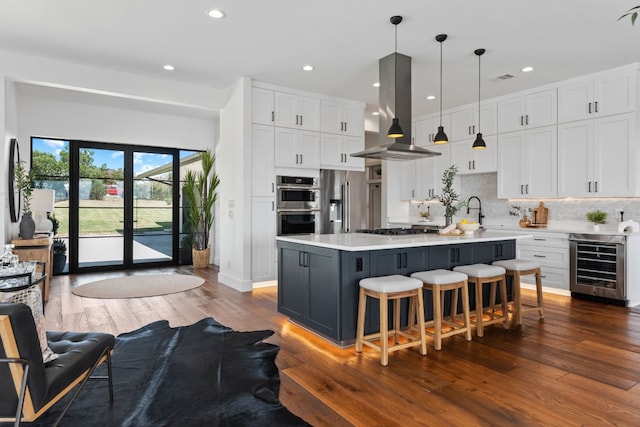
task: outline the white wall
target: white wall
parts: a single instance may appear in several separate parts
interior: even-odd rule
[[[0,104],[0,130],[4,128],[3,148],[0,152],[0,164],[5,165],[1,170],[8,171],[8,164],[10,145],[11,139],[18,137],[18,131],[17,108],[15,83],[5,80],[4,84],[0,84],[0,100],[4,99],[6,101]],[[3,226],[4,242],[9,242],[13,236],[17,235],[18,231],[18,223],[11,223],[10,215],[8,209],[9,201],[7,173],[2,173],[0,180],[0,193],[5,203],[5,208],[0,210],[0,222]]]
[[[241,78],[233,86],[228,100],[225,106],[220,112],[220,137],[217,147],[217,158],[225,160],[218,163],[218,172],[221,181],[220,188],[220,271],[218,277],[218,281],[243,292],[252,290],[251,271],[251,237],[250,168],[251,160],[250,149],[251,79]]]

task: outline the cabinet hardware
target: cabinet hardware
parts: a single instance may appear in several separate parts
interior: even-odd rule
[[[520,118],[521,126],[524,126],[524,118],[521,114]]]
[[[528,188],[528,184],[525,184],[525,194],[529,194]]]
[[[347,122],[344,122],[344,131],[347,132]]]
[[[412,190],[412,197],[415,197],[415,190]]]
[[[303,123],[303,115],[300,115],[300,124],[302,127]]]
[[[362,272],[363,270],[363,258],[357,258],[356,261],[356,272]]]
[[[476,133],[475,130],[475,125],[472,126],[473,132],[472,130],[472,135]]]
[[[475,170],[476,169],[475,164],[475,160],[472,161],[472,165],[473,167],[471,168]]]
[[[588,182],[588,192],[590,193],[592,192],[591,188],[592,184],[591,182]]]
[[[532,240],[539,241],[546,241],[546,239],[542,238],[535,238]]]
[[[592,109],[591,107],[592,103],[590,101],[588,104],[588,113],[590,114],[592,113]]]
[[[304,155],[300,154],[300,164],[303,164],[303,156]]]
[[[401,253],[398,253],[396,259],[397,257],[397,269],[401,269],[402,267],[402,262],[401,257],[402,259]]]
[[[295,118],[296,116],[296,125],[299,125],[299,115],[296,114]]]
[[[271,113],[271,121],[274,122],[275,120],[275,114],[273,110]]]
[[[296,154],[296,164],[299,164],[299,156],[300,155]]]
[[[594,105],[595,107],[595,113],[598,113],[598,101],[595,101]]]
[[[408,260],[407,262],[408,256],[407,252],[402,254],[403,262],[403,268],[407,268]]]
[[[343,131],[344,129],[344,122],[341,121],[340,124],[340,131]]]
[[[273,182],[272,183],[272,193],[276,192],[275,191],[275,186]]]
[[[546,256],[542,255],[540,255],[534,254],[534,257],[541,258],[546,258]]]
[[[468,169],[471,170],[471,161],[468,161]]]
[[[523,194],[524,194],[524,185],[521,184],[521,186],[520,193]]]
[[[524,117],[526,117],[525,122],[526,126],[527,125],[529,124],[528,115],[528,114]]]
[[[273,201],[271,202],[272,206],[272,211],[276,210],[275,209],[275,202]]]
[[[468,134],[471,135],[472,134],[471,130],[471,126],[469,126],[468,129]]]
[[[598,189],[598,183],[596,180],[594,183],[594,191],[596,194],[599,190]]]
[[[546,278],[546,275],[541,275],[541,278]]]

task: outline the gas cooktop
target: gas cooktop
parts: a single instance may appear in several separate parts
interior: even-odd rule
[[[370,229],[356,230],[356,232],[361,233],[373,234],[384,235],[410,235],[432,233],[437,233],[439,229],[435,228],[381,228],[377,229]]]

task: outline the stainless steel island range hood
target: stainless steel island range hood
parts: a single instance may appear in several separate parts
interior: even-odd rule
[[[379,60],[379,78],[380,82],[379,95],[379,137],[380,145],[355,153],[351,153],[351,157],[358,157],[389,160],[411,160],[442,155],[412,144],[411,129],[411,57],[395,52]],[[399,123],[404,132],[404,137],[391,140],[387,136],[386,130],[391,126],[394,117],[399,119]]]

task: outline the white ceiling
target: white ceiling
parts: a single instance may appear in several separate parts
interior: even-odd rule
[[[439,45],[433,38],[444,32],[450,36],[443,46],[444,64],[443,108],[447,108],[478,101],[478,62],[473,50],[485,47],[486,53],[482,58],[482,98],[488,98],[638,61],[640,25],[633,27],[629,20],[617,21],[618,17],[640,2],[632,0],[400,0],[168,0],[3,0],[0,4],[0,49],[50,57],[180,82],[223,89],[241,76],[292,88],[364,101],[369,111],[376,111],[378,92],[371,84],[377,81],[378,59],[394,51],[394,29],[388,18],[401,14],[405,20],[398,26],[398,51],[413,58],[413,116],[438,111],[440,100],[426,101],[426,95],[439,93]],[[225,10],[227,18],[214,21],[204,13],[211,8]],[[170,73],[161,69],[166,62],[175,65],[177,70]],[[301,65],[314,64],[315,72],[302,72]],[[508,73],[516,77],[502,82],[496,77]],[[523,66],[535,66],[533,73],[520,73]]]

